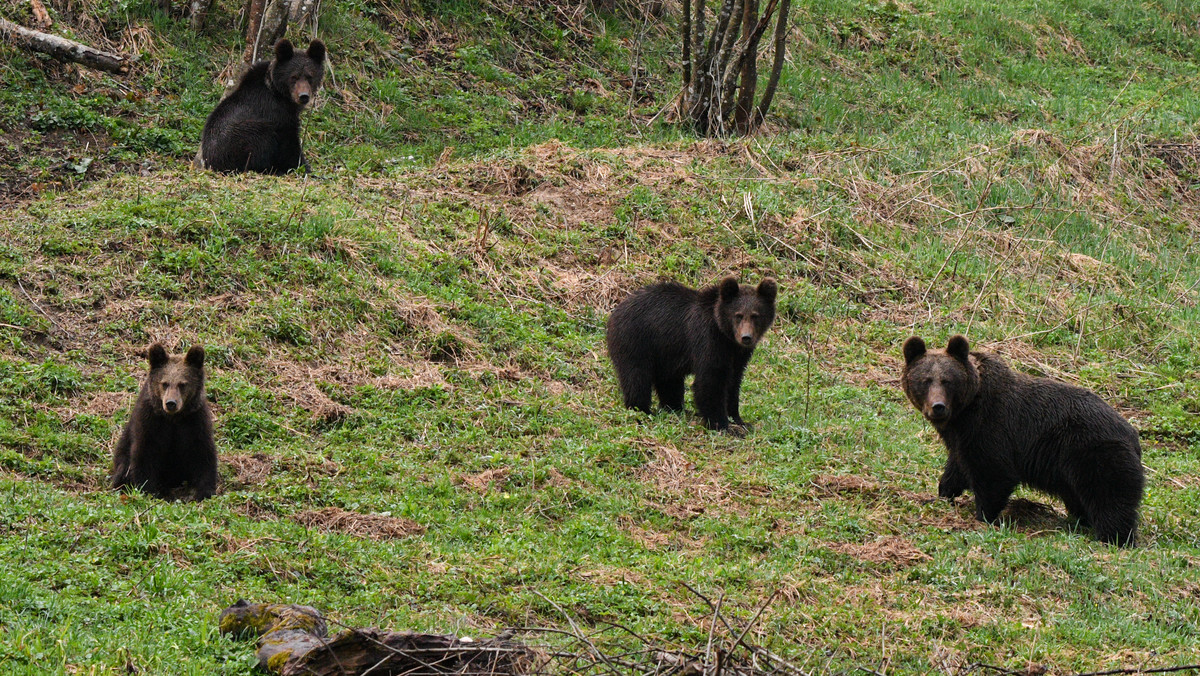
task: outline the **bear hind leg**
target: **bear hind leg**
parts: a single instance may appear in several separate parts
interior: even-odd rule
[[[656,378],[654,387],[658,395],[659,402],[662,408],[674,412],[682,411],[684,406],[685,386],[684,377],[680,375],[670,374]]]
[[[622,392],[625,406],[631,409],[635,409],[647,414],[651,414],[652,392],[652,382],[650,374],[647,370],[635,367],[628,367],[618,370],[618,378]]]

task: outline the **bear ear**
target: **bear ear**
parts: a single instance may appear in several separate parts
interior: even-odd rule
[[[169,360],[168,354],[162,344],[156,343],[149,348],[147,353],[148,359],[151,369],[156,369],[165,365]]]
[[[926,343],[919,337],[913,336],[906,340],[903,346],[903,353],[906,365],[910,365],[919,358],[926,354]]]
[[[203,346],[195,345],[188,350],[185,359],[185,363],[190,366],[196,368],[202,368],[204,363],[205,353]]]
[[[322,41],[318,40],[313,40],[310,44],[306,52],[308,57],[319,63],[324,61],[326,53],[326,48]]]
[[[739,295],[740,289],[739,284],[737,279],[733,277],[727,277],[720,283],[720,296],[722,300],[727,301],[734,299]]]
[[[289,61],[294,55],[294,48],[291,42],[286,39],[280,39],[275,46],[275,59],[280,62]]]
[[[758,295],[770,303],[774,303],[778,289],[776,281],[772,278],[766,278],[761,281],[757,288]]]
[[[947,347],[947,353],[965,364],[968,360],[970,351],[967,339],[961,335],[955,335],[949,341]]]

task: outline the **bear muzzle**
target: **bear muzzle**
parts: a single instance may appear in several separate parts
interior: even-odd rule
[[[928,420],[933,423],[937,423],[944,422],[950,418],[950,409],[948,405],[941,401],[936,401],[928,404],[924,407],[923,413]]]
[[[164,411],[168,413],[177,413],[180,407],[178,400],[171,398],[167,398],[169,399],[164,399],[162,403]]]
[[[293,98],[294,102],[301,106],[305,106],[312,100],[312,87],[306,82],[301,81],[295,84],[293,88]]]

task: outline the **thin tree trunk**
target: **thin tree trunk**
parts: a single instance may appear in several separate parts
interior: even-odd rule
[[[747,59],[757,59],[757,47],[779,0],[769,0],[765,11],[751,32],[746,35],[738,50],[730,59],[723,79],[720,84],[722,123],[732,114],[738,87],[737,80]],[[757,0],[747,0],[748,2]]]
[[[264,12],[267,0],[248,0],[247,9],[246,47],[243,56],[243,62],[252,63],[258,59],[259,51],[258,41]]]
[[[57,59],[79,63],[92,68],[119,74],[127,74],[132,58],[103,51],[58,36],[28,29],[0,17],[0,39],[21,49],[47,54]]]
[[[682,0],[682,64],[683,72],[682,77],[685,88],[691,87],[692,81],[692,29],[691,0]]]
[[[289,0],[269,0],[262,16],[258,37],[256,49],[258,53],[257,59],[269,53],[275,43],[285,35],[290,12]]]
[[[748,36],[747,50],[751,57],[743,59],[741,66],[740,83],[736,107],[734,111],[734,126],[741,133],[747,131],[753,111],[757,84],[757,54],[758,40],[753,34],[758,21],[758,0],[746,0],[742,30],[744,35]]]
[[[764,121],[773,99],[781,73],[786,53],[786,44],[790,11],[790,0],[781,0],[776,21],[774,40],[774,52],[773,63],[769,79],[760,102],[756,110],[752,127],[757,128]]]
[[[213,0],[192,0],[189,4],[190,19],[189,23],[190,27],[193,31],[198,31],[203,28],[210,8]]]

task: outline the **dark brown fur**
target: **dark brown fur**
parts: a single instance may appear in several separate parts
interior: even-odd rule
[[[283,174],[308,165],[301,150],[300,131],[300,114],[315,96],[323,78],[326,51],[322,41],[314,40],[305,52],[297,52],[288,39],[276,43],[274,60],[255,62],[241,79],[235,90],[221,101],[206,120],[202,135],[201,149],[197,159],[200,166],[220,172],[238,172],[251,171],[270,174]]]
[[[697,291],[671,281],[641,288],[619,304],[607,321],[607,345],[627,407],[650,413],[652,387],[662,407],[676,412],[683,409],[685,376],[695,374],[693,390],[696,410],[709,428],[737,433],[750,428],[740,417],[739,399],[744,370],[757,344],[774,320],[777,285],[773,279],[765,279],[756,287],[742,286],[731,276],[717,285]],[[731,421],[740,429],[730,430]]]
[[[997,355],[970,351],[966,338],[954,335],[945,351],[927,351],[923,340],[914,336],[903,344],[905,363],[901,380],[905,395],[935,428],[948,448],[948,458],[939,485],[939,495],[951,500],[969,488],[975,495],[977,519],[995,523],[1016,486],[1021,483],[1062,498],[1071,516],[1092,527],[1098,540],[1127,546],[1135,544],[1139,506],[1143,496],[1144,480],[1138,432],[1114,409],[1089,390],[1012,371]]]
[[[217,483],[217,453],[214,440],[212,418],[205,396],[204,348],[194,345],[185,356],[168,355],[161,344],[153,344],[148,351],[150,372],[139,393],[137,401],[115,449],[111,481],[114,488],[135,487],[163,499],[174,497],[176,490],[188,484],[195,500],[202,500],[214,494]]]

